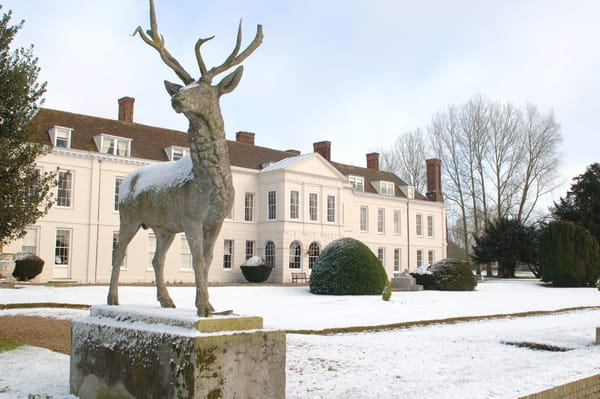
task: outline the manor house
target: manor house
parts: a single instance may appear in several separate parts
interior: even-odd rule
[[[308,275],[321,250],[334,239],[351,236],[365,243],[382,262],[389,275],[445,258],[447,245],[445,208],[441,191],[440,160],[427,160],[427,191],[424,196],[393,174],[379,170],[379,153],[366,154],[366,168],[331,161],[331,141],[314,142],[314,152],[305,154],[292,150],[282,151],[255,145],[255,133],[237,132],[235,141],[228,141],[235,193],[234,209],[225,221],[216,246],[208,282],[228,283],[245,281],[240,268],[246,259],[258,254],[274,266],[269,282],[289,282],[293,272],[304,272]],[[119,118],[114,120],[42,108],[35,119],[40,138],[52,146],[52,150],[38,160],[37,167],[43,171],[57,171],[58,183],[54,193],[55,203],[47,215],[28,228],[26,237],[5,247],[6,252],[33,252],[45,260],[44,270],[34,281],[105,283],[110,280],[111,258],[118,239],[119,221],[119,186],[125,176],[139,167],[154,163],[175,161],[189,153],[187,133],[133,123],[134,98],[124,97],[119,100]],[[151,230],[140,230],[129,246],[120,276],[121,283],[153,282],[154,275],[151,263],[155,250],[155,238]],[[169,282],[194,282],[189,246],[182,232],[173,242],[165,262],[165,279]]]

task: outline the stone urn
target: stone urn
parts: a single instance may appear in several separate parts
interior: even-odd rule
[[[240,267],[244,276],[248,282],[257,283],[261,283],[265,281],[269,278],[272,268],[272,266],[266,262],[262,258],[258,256],[254,256],[245,261]]]
[[[14,276],[13,278],[12,273],[15,267],[16,254],[12,253],[0,253],[0,287],[8,287],[10,288],[14,287],[15,281]]]

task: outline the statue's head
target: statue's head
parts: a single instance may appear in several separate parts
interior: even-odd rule
[[[220,114],[219,107],[219,100],[221,95],[232,92],[237,86],[243,74],[243,67],[241,65],[220,81],[216,86],[201,80],[186,86],[184,86],[167,81],[165,81],[165,86],[167,91],[171,97],[172,106],[176,112],[185,114],[188,119],[200,118],[209,118],[211,115]]]
[[[185,114],[190,121],[200,118],[210,119],[216,117],[221,118],[219,103],[220,96],[234,90],[240,81],[243,71],[243,67],[239,66],[216,85],[212,85],[212,78],[230,69],[244,61],[262,42],[263,38],[262,26],[258,24],[256,36],[246,49],[240,52],[242,36],[242,25],[240,20],[235,48],[221,65],[208,69],[205,64],[200,51],[202,44],[214,38],[214,36],[204,39],[200,39],[196,42],[195,49],[196,57],[201,75],[199,79],[194,79],[168,51],[165,47],[164,38],[158,33],[154,3],[150,0],[150,13],[151,29],[144,32],[141,27],[136,28],[134,35],[138,32],[143,41],[158,51],[162,59],[177,75],[183,82],[184,86],[165,81],[166,88],[172,99],[172,105],[176,112]]]

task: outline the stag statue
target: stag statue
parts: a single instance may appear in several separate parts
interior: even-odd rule
[[[145,32],[138,26],[133,35],[139,34],[143,41],[158,51],[161,58],[183,82],[185,87],[165,81],[166,90],[171,97],[172,106],[177,113],[183,113],[189,121],[188,134],[191,154],[177,161],[143,167],[131,173],[121,182],[119,203],[120,225],[118,245],[113,257],[111,280],[107,304],[118,305],[118,281],[120,268],[128,245],[140,227],[152,229],[156,237],[156,250],[152,263],[155,273],[158,300],[162,307],[175,307],[165,286],[163,270],[166,252],[172,243],[176,234],[184,231],[190,248],[195,276],[197,314],[202,317],[208,317],[214,310],[209,301],[207,286],[208,273],[213,256],[213,250],[225,216],[229,214],[233,204],[234,192],[223,120],[219,103],[221,95],[232,92],[242,77],[243,67],[239,66],[216,85],[211,84],[214,77],[241,63],[258,48],[263,39],[262,25],[258,25],[255,38],[241,54],[242,26],[240,21],[234,50],[220,66],[207,69],[200,51],[203,44],[215,36],[197,40],[195,52],[201,76],[197,81],[189,75],[180,64],[166,49],[164,38],[158,33],[154,2],[150,0],[150,17],[151,29]]]

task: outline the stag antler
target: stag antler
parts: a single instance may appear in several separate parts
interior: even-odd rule
[[[203,81],[210,84],[213,78],[217,75],[239,64],[243,61],[259,47],[263,39],[262,25],[257,25],[257,31],[253,40],[243,52],[239,53],[242,39],[242,21],[240,20],[235,47],[233,51],[220,66],[212,68],[208,70],[201,55],[200,48],[204,43],[214,38],[215,36],[203,39],[199,39],[196,43],[195,50],[197,60],[201,75],[199,81]],[[193,83],[195,80],[168,51],[165,47],[165,42],[163,36],[158,33],[155,11],[154,1],[150,0],[150,17],[151,29],[144,32],[141,26],[137,27],[133,34],[139,34],[143,41],[158,51],[162,59],[177,75],[186,85]]]

